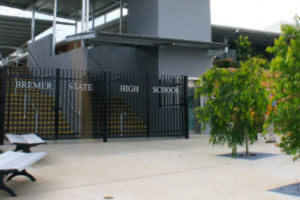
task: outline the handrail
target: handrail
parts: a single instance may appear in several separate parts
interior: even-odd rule
[[[77,110],[75,106],[73,105],[72,104],[66,96],[66,94],[67,93],[63,92],[63,98],[66,103],[67,101],[67,104],[71,107],[72,111],[79,115],[80,117],[81,113],[81,112]],[[64,84],[66,84],[65,81]]]
[[[34,68],[37,69],[37,70],[42,78],[45,78],[53,76],[53,74],[50,74],[52,73],[42,76],[41,69],[37,63],[33,55],[29,49],[27,49],[28,54],[31,58],[33,62]]]
[[[40,74],[41,72],[41,70],[36,61],[34,57],[29,49],[27,49],[28,54],[31,58],[35,69],[37,69]]]
[[[0,49],[7,49],[14,50],[16,54],[16,55],[15,59],[8,60],[8,57],[5,58],[5,61],[2,55],[0,53],[1,62],[2,60],[1,67],[2,67],[6,65],[10,62],[16,62],[16,66],[18,63],[19,57],[18,59],[19,53],[23,53],[23,50],[21,48],[12,46],[0,46]]]
[[[35,134],[39,133],[38,132],[38,125],[39,117],[39,113],[36,107],[35,106],[35,105],[32,100],[31,96],[28,94],[27,93],[28,98],[31,102],[33,110],[34,110],[35,116],[34,115],[35,119],[34,121],[35,125]]]
[[[88,53],[88,57],[91,58],[91,59],[96,66],[103,72],[104,70],[102,66],[89,54]]]

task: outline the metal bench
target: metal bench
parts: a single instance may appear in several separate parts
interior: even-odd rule
[[[32,153],[15,152],[9,151],[2,154],[0,154],[0,190],[3,190],[7,192],[12,196],[16,196],[16,193],[5,185],[5,177],[7,177],[6,182],[9,181],[16,176],[20,175],[25,176],[34,182],[36,179],[24,169],[35,163],[46,156],[48,154],[44,152]]]
[[[35,134],[28,134],[20,135],[10,134],[6,134],[6,137],[11,144],[15,144],[16,146],[15,152],[16,151],[22,150],[22,151],[27,153],[31,152],[30,149],[32,147],[42,144],[46,144],[46,142],[40,138],[40,137]]]

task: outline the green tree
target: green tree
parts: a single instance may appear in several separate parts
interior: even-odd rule
[[[237,40],[235,40],[236,46],[236,51],[238,66],[240,66],[240,62],[242,62],[248,60],[251,56],[252,53],[251,42],[249,41],[247,36],[239,36]]]
[[[253,58],[245,62],[242,62],[240,68],[233,70],[214,67],[201,76],[198,82],[197,95],[200,95],[208,97],[208,99],[205,106],[196,108],[196,112],[199,122],[204,123],[205,128],[207,123],[211,125],[210,138],[210,142],[214,145],[224,145],[226,142],[231,149],[234,157],[238,146],[246,145],[246,156],[249,156],[249,144],[255,142],[257,137],[257,133],[262,129],[264,118],[268,103],[266,89],[262,86],[263,70],[260,66],[261,64],[261,59]]]
[[[272,88],[272,92],[276,101],[276,108],[271,114],[267,125],[274,122],[274,131],[282,136],[279,146],[283,152],[289,155],[293,155],[295,160],[300,159],[300,23],[300,17],[295,17],[296,21],[296,26],[288,25],[282,26],[282,35],[275,42],[274,46],[267,49],[268,52],[272,53],[274,57],[271,61],[270,66],[274,76],[274,83]]]

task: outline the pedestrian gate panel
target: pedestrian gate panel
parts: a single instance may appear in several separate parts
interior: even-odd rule
[[[1,69],[0,78],[0,85],[1,89],[0,98],[0,139],[3,143],[4,133],[20,134],[35,133],[44,139],[102,138],[105,142],[108,138],[129,137],[152,137],[175,136],[188,138],[187,80],[186,76],[162,76],[150,74],[131,74],[108,72],[97,72],[56,69],[30,69],[24,66],[13,66]]]

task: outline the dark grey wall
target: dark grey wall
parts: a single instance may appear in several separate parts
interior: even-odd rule
[[[73,69],[87,69],[87,58],[86,60],[87,53],[85,48],[81,48],[75,49],[71,51],[54,56],[51,56],[52,42],[52,35],[49,35],[29,45],[29,50],[39,68],[50,68]],[[28,66],[31,67],[35,67],[32,60],[32,58],[29,54],[28,59]]]
[[[144,73],[158,73],[158,53],[156,47],[128,46],[106,45],[102,45],[97,47],[93,47],[88,50],[85,48],[78,48],[55,56],[51,56],[52,35],[50,35],[37,41],[29,46],[29,50],[31,54],[28,58],[28,66],[33,68],[35,67],[32,58],[33,57],[39,68],[59,68],[64,69],[99,70],[119,72]]]
[[[211,30],[210,7],[210,0],[128,0],[128,33],[133,34],[139,34],[162,37],[192,40],[211,41]]]
[[[143,35],[158,36],[158,0],[128,0],[128,21],[127,30],[129,34],[138,34]]]
[[[97,68],[97,65],[101,67],[104,71],[123,72],[130,73],[158,73],[158,55],[157,48],[153,47],[144,47],[126,46],[106,45],[102,45],[97,47],[91,48],[88,52],[88,69],[93,69]]]
[[[212,66],[212,60],[208,54],[208,50],[197,49],[193,48],[170,47],[159,48],[159,74],[180,75],[186,75],[190,77],[198,77],[202,74],[209,68]]]

